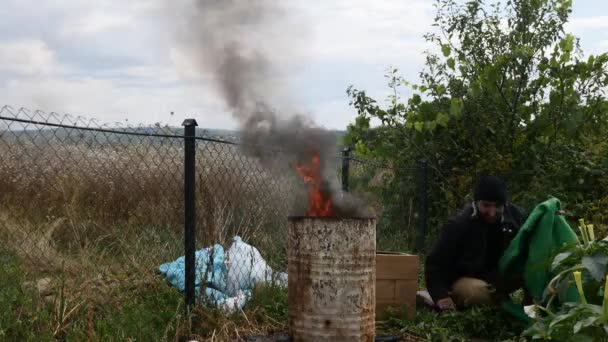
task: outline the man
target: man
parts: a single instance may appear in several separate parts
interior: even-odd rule
[[[496,176],[485,176],[480,178],[474,190],[474,202],[448,221],[434,247],[426,259],[425,277],[428,291],[436,306],[443,311],[475,305],[490,305],[514,290],[519,282],[507,284],[498,274],[498,262],[511,241],[525,221],[524,213],[518,207],[508,202],[507,190],[503,181]]]

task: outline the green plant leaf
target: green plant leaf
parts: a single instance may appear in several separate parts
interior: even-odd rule
[[[416,122],[415,124],[414,122],[414,127],[416,131],[421,132],[422,132],[424,127],[424,123],[422,122]]]
[[[448,125],[449,120],[449,116],[446,114],[442,112],[441,112],[437,115],[436,120],[437,124],[443,127],[447,127]]]
[[[601,253],[597,253],[593,255],[594,260],[598,263],[605,266],[608,265],[608,255]],[[595,244],[598,245],[602,242],[601,241],[597,243]]]
[[[600,305],[589,304],[585,305],[580,305],[576,307],[583,307],[588,311],[584,314],[587,316],[588,316],[590,312],[593,315],[598,315],[598,316],[602,314],[602,308]]]
[[[451,49],[449,45],[445,45],[445,44],[441,46],[442,52],[444,57],[448,57],[450,55],[451,51]]]
[[[455,116],[453,117],[459,118],[461,115],[463,107],[463,103],[461,99],[456,98],[452,98],[450,104],[450,115]]]
[[[443,96],[444,95],[446,91],[446,87],[442,84],[441,84],[435,88],[436,91],[439,96]]]
[[[455,60],[452,58],[448,58],[447,60],[447,64],[450,69],[455,70]]]
[[[586,256],[582,258],[582,264],[590,273],[593,278],[597,281],[601,281],[605,277],[606,271],[606,265],[601,263],[602,260],[594,258],[595,257]]]
[[[601,317],[596,316],[594,317],[590,317],[586,318],[581,321],[583,327],[588,327],[596,323],[600,318]]]
[[[571,317],[571,314],[569,313],[565,313],[567,314],[563,314],[555,316],[549,325],[549,327],[550,329],[554,327],[563,321]]]
[[[417,94],[414,94],[411,99],[411,104],[415,105],[419,105],[422,101],[421,96]]]
[[[563,40],[561,40],[559,44],[563,52],[570,53],[572,50],[573,52],[574,44],[574,37],[572,34],[568,34]]]
[[[558,254],[554,259],[551,267],[551,271],[555,271],[561,264],[562,262],[572,255],[572,251],[568,251]]]

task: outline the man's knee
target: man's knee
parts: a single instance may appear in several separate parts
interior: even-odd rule
[[[451,296],[459,307],[466,307],[480,305],[489,305],[493,302],[492,298],[494,291],[491,285],[480,279],[466,277],[462,277],[455,282],[452,287]]]

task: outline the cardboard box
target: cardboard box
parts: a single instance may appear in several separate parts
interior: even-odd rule
[[[406,311],[409,318],[414,318],[416,310],[416,297],[419,259],[417,255],[413,255],[401,253],[381,252],[377,252],[376,257],[376,317],[380,316],[388,307],[395,307],[402,308]]]

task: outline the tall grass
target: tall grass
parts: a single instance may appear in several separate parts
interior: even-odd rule
[[[115,143],[57,139],[7,131],[0,139],[0,255],[3,264],[0,291],[0,339],[15,340],[174,340],[194,336],[203,339],[224,340],[245,333],[280,328],[282,318],[260,303],[230,319],[209,308],[199,308],[193,317],[184,317],[182,294],[168,285],[156,271],[161,263],[171,261],[183,254],[183,173],[181,141],[159,143],[155,138],[114,139]],[[292,194],[285,181],[267,173],[254,161],[242,155],[237,147],[199,141],[197,154],[198,248],[218,242],[229,248],[232,237],[237,235],[258,248],[273,268],[283,270],[286,262],[285,226]],[[281,292],[256,290],[269,298]]]

